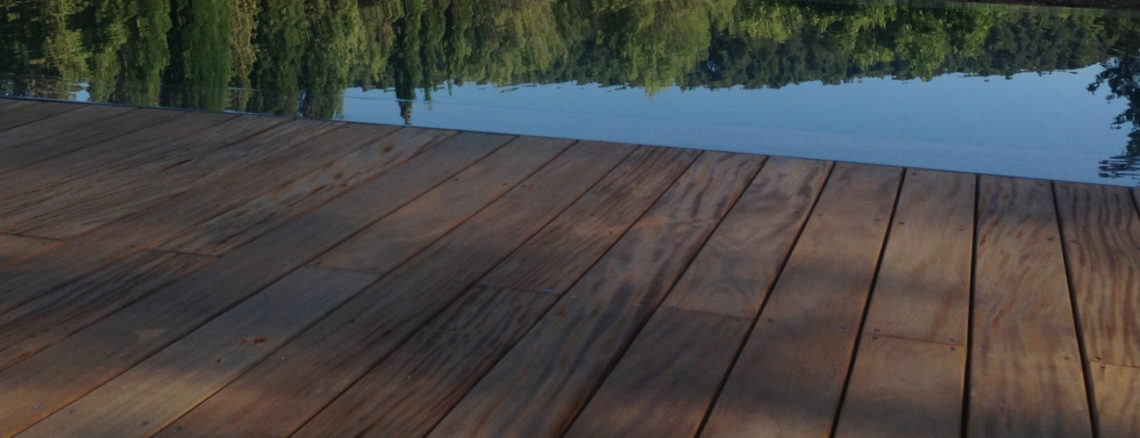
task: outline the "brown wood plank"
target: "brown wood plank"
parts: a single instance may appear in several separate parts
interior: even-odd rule
[[[826,437],[830,432],[845,381],[864,308],[887,229],[901,176],[901,169],[861,165],[837,164],[828,182],[719,397],[703,432],[704,436],[716,437],[766,434],[793,437]]]
[[[64,113],[59,116],[38,121],[0,132],[0,150],[37,142],[52,138],[67,130],[84,130],[95,125],[108,122],[126,113],[139,111],[129,107],[122,107],[90,105]],[[50,145],[41,144],[42,148]]]
[[[242,168],[274,152],[273,148],[242,149],[243,140],[251,144],[260,144],[257,135],[281,124],[284,120],[244,116],[236,117],[201,133],[169,141],[121,162],[117,169],[101,169],[93,175],[76,175],[55,186],[20,196],[18,200],[9,201],[13,207],[0,215],[0,226],[18,233],[67,239],[157,202],[163,198],[209,184],[213,179]]]
[[[1108,364],[1093,364],[1090,371],[1097,412],[1098,430],[1099,436],[1103,438],[1132,438],[1140,436],[1140,396],[1140,368],[1126,367]]]
[[[0,180],[6,183],[20,179],[18,175],[2,175],[8,172],[53,158],[76,152],[89,147],[102,148],[102,144],[133,133],[139,130],[161,125],[176,120],[186,113],[175,111],[140,111],[127,113],[101,124],[80,130],[63,130],[48,138],[38,141],[8,148],[0,149]],[[113,152],[103,150],[90,158],[95,159],[100,155]]]
[[[831,163],[771,157],[756,179],[725,218],[665,300],[668,307],[657,312],[570,429],[569,436],[621,436],[636,432],[648,436],[694,437],[732,362],[738,349],[800,230],[831,168]]]
[[[361,183],[371,180],[379,174],[454,135],[456,131],[412,128],[406,128],[379,140],[336,161],[315,172],[284,185],[264,195],[214,218],[158,247],[185,253],[210,254],[226,253],[343,193]],[[388,154],[398,145],[408,153],[400,155]]]
[[[617,437],[640,436],[689,438],[695,436],[709,406],[732,362],[737,350],[750,328],[750,319],[676,309],[668,307],[657,312],[567,433],[567,437]]]
[[[835,437],[961,437],[962,392],[965,382],[964,365],[966,361],[966,349],[958,346],[882,336],[869,336],[860,342],[859,351],[837,427]]]
[[[177,123],[161,124],[96,144],[88,143],[87,147],[34,165],[12,170],[4,175],[6,190],[0,195],[0,199],[24,199],[27,194],[73,180],[84,175],[97,175],[139,163],[138,156],[153,148],[159,148],[170,143],[183,144],[195,135],[230,120],[233,116],[222,114],[200,113],[185,113],[176,118]],[[25,202],[16,203],[5,202],[4,213],[22,206]]]
[[[0,234],[0,269],[51,248],[60,245],[61,241],[37,238],[4,234]]]
[[[640,148],[581,198],[469,289],[454,303],[358,381],[295,435],[301,437],[377,435],[420,436],[426,434],[547,310],[656,200],[696,157],[695,151],[659,148]]]
[[[970,282],[972,269],[975,175],[910,169],[901,192],[860,340],[858,352],[841,412],[837,436],[867,437],[888,436],[931,436],[956,437],[960,435],[966,367],[966,344],[969,324]]]
[[[1128,384],[1130,375],[1140,366],[1140,298],[1140,222],[1130,192],[1127,188],[1056,182],[1055,188],[1062,228],[1062,241],[1067,257],[1069,279],[1080,319],[1080,333],[1094,381],[1095,418],[1103,435],[1128,436],[1125,431],[1140,433],[1140,414],[1136,414],[1137,407],[1119,401],[1137,398],[1138,387]],[[1105,365],[1113,365],[1107,372]],[[1108,435],[1107,430],[1117,431]]]
[[[145,251],[66,286],[59,292],[42,296],[0,315],[0,369],[6,368],[92,324],[179,278],[213,261],[204,257],[152,251]]]
[[[83,108],[83,105],[57,103],[51,102],[37,102],[37,103],[23,106],[18,109],[6,111],[3,118],[0,121],[0,131],[7,130],[44,119],[56,117],[62,114]]]
[[[48,414],[108,380],[266,286],[278,280],[358,230],[386,215],[505,143],[510,137],[480,134],[458,136],[386,174],[349,192],[326,205],[242,247],[218,261],[183,278],[84,330],[23,361],[0,373],[0,388],[16,384],[59,389],[38,393],[40,409],[30,409],[21,402],[5,399],[5,393],[0,393],[0,435],[7,435],[30,426]],[[328,152],[332,144],[325,142],[325,147],[309,153]],[[77,369],[70,364],[84,362],[85,366]],[[102,339],[96,345],[88,339]]]
[[[659,201],[551,310],[455,407],[432,432],[432,436],[556,436],[562,433],[620,353],[641,327],[723,216],[755,176],[763,160],[759,157],[705,152]]]
[[[150,436],[244,371],[251,358],[263,357],[376,279],[374,275],[350,272],[302,268],[190,334],[26,431],[22,436],[34,437],[85,436]],[[41,387],[7,388],[22,394],[25,404],[34,402]],[[88,341],[97,344],[103,340],[95,338]]]
[[[675,308],[733,316],[754,317],[759,309],[790,250],[820,191],[832,165],[828,162],[803,160],[773,157],[768,160],[758,177],[703,248],[698,256],[666,300],[667,305]]]
[[[472,283],[556,216],[631,152],[628,147],[587,143],[579,143],[504,196],[445,236],[440,240],[290,343],[273,356],[285,358],[265,361],[168,428],[166,433],[181,436],[249,436],[288,435],[410,336],[463,292]],[[378,253],[386,250],[379,246],[373,250]],[[475,180],[459,178],[469,184]],[[439,199],[430,195],[420,199]]]
[[[974,301],[969,387],[968,432],[969,437],[1047,436],[1068,437],[1091,436],[1092,432],[1080,358],[1050,182],[986,176],[981,176],[979,192]]]
[[[533,149],[536,153],[516,154],[501,154],[477,164],[465,174],[457,176],[440,188],[425,195],[382,223],[361,232],[323,256],[316,262],[317,266],[365,272],[387,272],[404,260],[410,249],[422,247],[469,217],[500,194],[504,193],[522,176],[518,172],[530,172],[536,165],[551,159],[549,153],[562,150],[569,145],[571,141],[526,137],[521,137],[507,146],[512,148]],[[486,181],[475,180],[469,181],[468,175],[481,175],[487,173],[504,172],[500,181],[494,179]],[[449,214],[453,212],[465,212],[459,215]]]

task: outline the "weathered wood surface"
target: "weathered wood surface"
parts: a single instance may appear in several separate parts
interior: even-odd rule
[[[282,436],[716,436],[755,433],[761,436],[1135,436],[1140,433],[1139,292],[1140,192],[1134,189],[590,142],[192,112],[0,99],[0,388],[0,436]]]

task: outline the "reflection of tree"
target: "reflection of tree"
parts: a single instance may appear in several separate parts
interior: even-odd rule
[[[1101,176],[1116,177],[1127,175],[1137,175],[1136,171],[1140,168],[1140,54],[1130,54],[1101,63],[1104,69],[1087,88],[1093,93],[1104,85],[1108,85],[1109,93],[1106,97],[1109,101],[1122,98],[1128,101],[1127,107],[1123,113],[1117,116],[1113,122],[1113,127],[1117,129],[1129,129],[1129,141],[1122,155],[1112,157],[1101,162]]]

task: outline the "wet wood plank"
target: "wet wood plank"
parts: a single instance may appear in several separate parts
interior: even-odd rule
[[[1097,412],[1098,436],[1105,438],[1124,438],[1140,436],[1140,396],[1140,368],[1126,367],[1102,363],[1091,365],[1091,378]]]
[[[706,152],[618,242],[550,311],[460,402],[433,431],[431,436],[557,436],[564,431],[623,349],[630,342],[717,224],[754,177],[762,161],[759,157]]]
[[[263,357],[376,279],[375,275],[308,268],[303,267],[151,357],[37,424],[21,435],[30,437],[89,436],[149,436],[245,371],[251,358]],[[20,393],[25,403],[36,402],[38,387],[5,388]],[[89,339],[95,344],[101,339]]]
[[[677,309],[668,306],[655,314],[569,430],[566,437],[617,437],[642,436],[687,438],[695,435],[723,379],[728,372],[740,344],[748,333],[751,319]]]
[[[38,253],[62,244],[61,241],[6,234],[0,234],[0,269],[25,259],[33,256]]]
[[[768,434],[791,437],[816,437],[829,435],[841,396],[863,312],[891,216],[902,169],[861,165],[837,164],[780,277],[717,401],[702,435],[711,437]]]
[[[633,224],[685,169],[697,155],[693,150],[640,148],[581,198],[469,289],[454,303],[353,385],[295,435],[301,437],[344,436],[421,436],[429,431],[460,399],[533,325],[566,290]]]
[[[296,429],[446,307],[474,282],[572,203],[631,151],[627,148],[586,143],[576,145],[499,199],[283,348],[277,355],[284,359],[265,361],[167,429],[165,434],[177,436],[248,436],[287,435]]]
[[[0,315],[0,369],[6,368],[92,324],[179,278],[213,261],[197,256],[175,254],[166,252],[145,251],[66,286],[60,291],[42,296]]]
[[[972,437],[1036,436],[1077,437],[1092,435],[1083,373],[1066,277],[1050,182],[987,176],[981,176],[979,191],[973,326],[969,384],[968,435]]]
[[[53,131],[54,135],[45,139],[8,148],[0,149],[0,180],[6,183],[21,179],[19,175],[13,176],[3,174],[17,169],[88,148],[101,148],[103,143],[110,142],[120,137],[130,135],[136,131],[156,126],[171,127],[167,124],[186,114],[178,111],[137,111],[130,112],[101,124],[81,130],[69,130]],[[53,165],[54,171],[49,175],[40,176],[54,178],[67,169]],[[103,150],[88,157],[95,160],[100,155],[114,152]],[[10,195],[0,194],[1,199],[11,199]],[[27,180],[23,184],[30,184]]]
[[[183,253],[212,254],[225,253],[319,206],[361,183],[368,181],[393,168],[455,134],[455,131],[406,128],[378,140],[310,174],[279,187],[268,193],[212,219],[158,247]]]
[[[115,107],[85,106],[76,110],[64,113],[56,117],[41,120],[0,132],[0,150],[18,147],[24,145],[50,139],[68,130],[77,130],[84,131],[96,125],[114,120],[127,113],[139,111],[129,107]],[[54,147],[54,144],[41,143],[37,147],[46,148]]]
[[[56,117],[66,113],[78,110],[84,108],[84,105],[49,102],[35,102],[37,103],[26,105],[22,105],[18,108],[12,108],[4,112],[4,116],[0,121],[0,131],[11,129],[45,119]]]
[[[221,261],[210,264],[85,329],[82,337],[72,336],[0,373],[0,387],[26,385],[45,388],[38,393],[38,406],[7,400],[0,394],[0,434],[5,436],[28,427],[52,412],[105,382],[234,305],[281,278],[355,232],[391,212],[505,143],[509,137],[479,134],[454,137],[450,146],[440,145],[397,169],[357,188],[316,211],[306,215],[240,248]],[[71,366],[78,361],[86,363],[80,370]],[[258,183],[251,175],[247,180]],[[89,339],[101,339],[97,344]]]
[[[965,376],[966,351],[964,347],[882,336],[870,335],[861,342],[844,403],[837,426],[836,437],[939,437],[952,438],[961,436],[961,421],[962,399]]]
[[[960,436],[966,368],[966,343],[968,334],[973,241],[975,175],[915,170],[909,170],[901,192],[860,340],[856,360],[841,413],[837,436],[867,437],[905,435],[912,436]]]

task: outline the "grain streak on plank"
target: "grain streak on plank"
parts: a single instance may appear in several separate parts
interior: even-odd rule
[[[509,137],[480,134],[453,137],[454,142],[436,147],[403,166],[353,190],[321,208],[238,249],[223,259],[185,277],[85,329],[82,337],[72,336],[0,373],[0,387],[23,385],[39,386],[46,389],[39,393],[41,409],[32,410],[0,395],[0,435],[6,436],[30,426],[46,415],[110,379],[239,302],[286,275],[358,230],[384,216],[503,144]],[[77,370],[70,365],[82,361],[85,367]],[[101,343],[93,344],[86,339],[101,339]],[[58,388],[49,395],[46,388]]]
[[[863,165],[837,164],[743,350],[727,380],[703,432],[704,436],[716,437],[767,434],[792,437],[819,437],[829,435],[845,381],[864,308],[887,229],[901,176],[901,169]]]
[[[3,118],[0,121],[0,132],[45,119],[54,118],[66,113],[75,111],[83,108],[83,105],[75,105],[41,102],[36,104],[24,106],[15,110],[6,111]]]
[[[762,161],[759,157],[706,152],[619,241],[455,407],[432,432],[432,436],[556,436],[562,433],[621,352],[641,327],[720,220],[754,177]]]
[[[1050,182],[987,176],[981,176],[979,193],[974,303],[970,364],[968,436],[976,438],[1016,436],[1054,437],[1083,437],[1092,433],[1082,368],[1074,324]]]
[[[0,132],[0,150],[11,148],[52,138],[67,130],[86,130],[93,125],[108,122],[121,115],[137,110],[127,107],[113,107],[85,106],[77,110],[65,113],[59,116],[35,122],[15,128]],[[39,145],[42,147],[55,145]]]
[[[380,139],[306,176],[290,182],[266,194],[210,220],[194,229],[158,247],[185,253],[208,254],[225,253],[317,207],[361,183],[368,181],[455,134],[453,131],[404,128],[392,135]]]
[[[0,269],[28,258],[62,244],[62,242],[54,240],[5,234],[0,234]]]
[[[869,336],[861,342],[837,428],[836,437],[842,438],[853,437],[960,437],[962,394],[965,379],[966,349],[962,347],[893,337]]]
[[[374,275],[307,268],[302,268],[190,334],[26,431],[22,436],[33,437],[88,436],[128,436],[147,437],[245,371],[251,358],[266,356],[298,332],[376,279]],[[25,404],[36,403],[38,387],[7,388],[21,393]],[[97,344],[103,340],[96,338],[88,341]]]
[[[1096,406],[1098,410],[1098,435],[1103,438],[1134,438],[1140,436],[1140,396],[1140,368],[1126,367],[1109,364],[1092,364],[1091,369],[1091,377]]]
[[[264,362],[167,429],[164,434],[176,436],[275,436],[290,434],[449,304],[481,276],[569,205],[630,152],[629,147],[579,143],[518,186],[310,329],[274,355],[284,358]]]
[[[110,266],[67,286],[59,292],[42,296],[0,315],[0,369],[6,368],[94,323],[173,281],[213,261],[197,256],[150,251],[145,251],[123,261]]]
[[[367,434],[373,436],[421,436],[429,431],[547,310],[656,200],[696,157],[695,151],[659,148],[640,148],[610,174],[482,279],[459,299],[361,379],[297,433],[297,437],[352,436]]]

